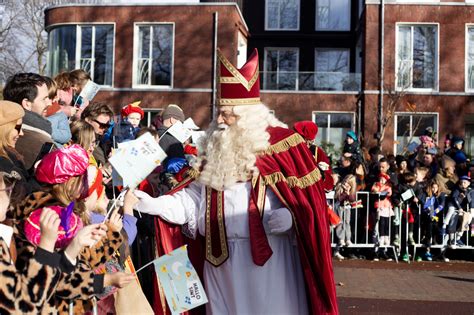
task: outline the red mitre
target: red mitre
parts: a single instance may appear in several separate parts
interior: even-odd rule
[[[219,87],[218,106],[252,105],[261,104],[260,97],[259,68],[258,53],[256,48],[244,66],[238,69],[232,65],[228,59],[218,50],[217,53],[219,60],[219,70],[218,77]]]

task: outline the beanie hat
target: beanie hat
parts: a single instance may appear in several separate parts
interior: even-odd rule
[[[70,178],[82,175],[86,173],[89,162],[89,157],[87,153],[80,145],[75,144],[68,147],[65,147],[52,152],[44,156],[37,168],[35,174],[37,180],[44,183],[53,184],[63,183],[69,180]]]
[[[354,131],[350,130],[352,131],[348,131],[346,135],[346,136],[351,138],[355,141],[359,140],[358,139],[357,136]]]
[[[127,105],[122,108],[121,113],[122,118],[124,118],[128,116],[132,113],[139,113],[142,120],[144,117],[144,112],[140,106],[141,101],[136,101],[138,102],[131,103]]]
[[[0,125],[6,125],[7,123],[14,122],[21,118],[25,115],[24,109],[19,104],[9,101],[0,101]]]
[[[453,137],[452,140],[452,144],[455,145],[459,143],[463,144],[464,142],[464,140],[460,137]]]
[[[312,121],[302,121],[295,123],[293,129],[299,134],[306,140],[307,140],[311,141],[315,139],[318,132],[318,128],[317,124]]]
[[[186,119],[185,118],[183,111],[178,105],[174,104],[169,104],[164,110],[162,113],[162,119],[165,120],[170,118],[174,118],[182,122]]]
[[[462,176],[458,179],[461,180],[471,181],[471,179],[469,175],[466,175]]]

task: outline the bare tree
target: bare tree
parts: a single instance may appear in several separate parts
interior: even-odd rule
[[[8,76],[18,72],[35,72],[43,75],[46,71],[46,61],[48,45],[47,42],[47,34],[44,27],[44,10],[49,6],[58,4],[85,1],[47,0],[4,0],[4,12],[0,32],[0,80],[5,81]]]

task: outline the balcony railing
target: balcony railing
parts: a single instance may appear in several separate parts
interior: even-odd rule
[[[300,91],[361,91],[361,73],[325,72],[293,72],[281,71],[275,72],[265,71],[261,73],[261,84],[264,90],[277,90]]]

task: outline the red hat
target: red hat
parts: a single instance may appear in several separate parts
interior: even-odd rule
[[[250,105],[261,104],[260,96],[259,67],[258,54],[257,49],[255,49],[246,63],[239,69],[233,66],[227,58],[218,49],[217,53],[219,60],[219,67],[218,80],[219,86],[218,105],[223,106],[246,105]]]
[[[75,144],[68,147],[65,147],[52,152],[44,156],[37,168],[35,174],[37,180],[44,183],[53,184],[63,183],[67,181],[71,178],[85,174],[89,163],[89,158],[88,153],[79,145]]]
[[[384,173],[379,173],[379,179],[382,178],[383,178],[387,181],[390,181],[390,176],[388,174]]]
[[[304,138],[311,141],[315,139],[318,132],[318,128],[317,124],[312,121],[299,121],[301,122],[296,122],[294,125],[294,130]]]
[[[141,115],[141,119],[145,118],[144,117],[144,112],[139,105],[140,105],[141,101],[138,101],[127,105],[122,108],[121,113],[122,118],[124,118],[131,114],[132,113],[138,113]]]

